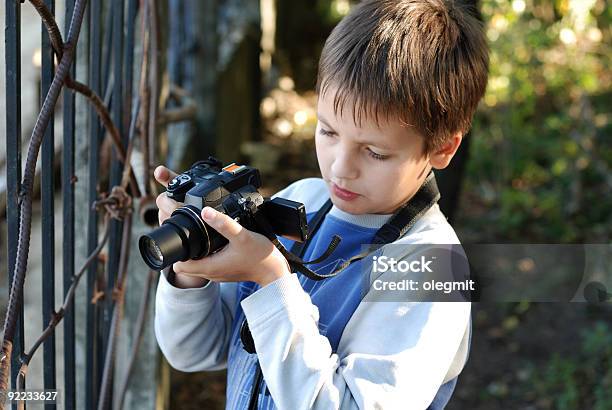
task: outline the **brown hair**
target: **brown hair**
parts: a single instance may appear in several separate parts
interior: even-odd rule
[[[326,42],[320,59],[316,90],[320,95],[330,88],[335,89],[334,110],[341,113],[347,101],[354,102],[352,112],[355,123],[360,124],[363,117],[374,119],[378,125],[381,119],[388,120],[393,118],[414,126],[425,138],[425,151],[430,152],[439,147],[452,135],[460,131],[463,135],[469,130],[472,117],[486,89],[488,70],[488,48],[476,6],[449,0],[366,0],[356,6],[334,29]]]

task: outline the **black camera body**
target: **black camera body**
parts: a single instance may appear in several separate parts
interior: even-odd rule
[[[187,171],[177,176],[167,186],[167,196],[184,204],[173,212],[170,218],[164,221],[160,227],[139,239],[139,248],[144,261],[154,270],[161,270],[176,262],[202,258],[219,250],[228,243],[227,239],[218,233],[200,218],[202,208],[209,206],[231,217],[247,229],[261,233],[254,216],[263,217],[275,235],[283,236],[301,243],[307,239],[308,231],[304,204],[282,198],[266,199],[257,191],[261,186],[261,176],[257,169],[249,166],[232,164],[222,168],[222,163],[212,156],[206,160],[197,162]]]

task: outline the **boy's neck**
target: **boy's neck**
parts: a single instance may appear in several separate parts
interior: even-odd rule
[[[334,205],[330,211],[330,215],[347,222],[360,226],[367,228],[371,228],[376,229],[380,227],[389,220],[392,214],[361,214],[357,215],[346,212],[338,208]]]

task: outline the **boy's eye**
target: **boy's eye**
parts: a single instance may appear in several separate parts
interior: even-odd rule
[[[331,137],[336,135],[336,133],[331,131],[326,130],[322,128],[321,127],[319,131],[322,136],[327,136]]]
[[[369,148],[367,148],[368,154],[373,158],[381,161],[385,160],[390,156],[386,155],[379,154],[373,151]]]

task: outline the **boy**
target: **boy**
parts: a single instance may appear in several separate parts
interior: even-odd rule
[[[467,359],[470,330],[470,303],[410,302],[400,300],[372,303],[363,301],[364,272],[367,284],[386,276],[361,270],[354,263],[331,279],[317,281],[293,272],[279,250],[265,237],[245,229],[225,215],[205,207],[201,218],[230,241],[222,251],[200,260],[175,263],[172,274],[161,274],[156,299],[155,333],[162,351],[173,367],[188,372],[228,368],[227,408],[334,409],[364,408],[403,409],[444,408],[452,393],[458,376]],[[344,239],[327,260],[308,267],[320,274],[328,274],[343,262],[360,253],[362,244],[371,243],[379,228],[420,190],[432,170],[447,167],[467,130],[487,82],[488,52],[482,28],[474,9],[456,2],[440,0],[384,0],[360,2],[338,25],[327,40],[320,60],[317,90],[319,96],[316,150],[322,177],[298,181],[276,195],[304,203],[309,220],[330,198],[333,205],[304,251],[303,260],[311,260],[322,254],[333,235],[338,234]],[[458,239],[436,203],[414,218],[414,225],[380,252],[414,244],[459,244]],[[158,198],[160,224],[180,205],[162,194]],[[246,352],[239,333],[246,317],[257,353]],[[154,177],[165,186],[174,174],[159,166]],[[264,382],[255,382],[261,373]],[[281,240],[289,248],[291,241]]]

